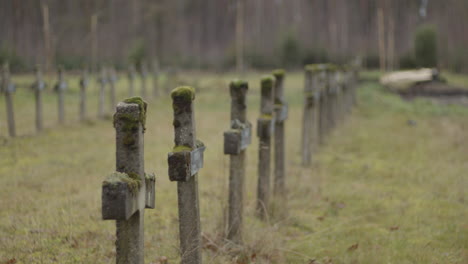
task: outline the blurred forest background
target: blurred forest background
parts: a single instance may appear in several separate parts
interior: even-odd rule
[[[419,28],[429,25],[436,38],[437,48],[437,66],[460,72],[468,70],[468,53],[464,51],[468,45],[468,1],[464,0],[238,0],[34,0],[1,0],[0,5],[0,62],[8,60],[14,71],[26,70],[38,63],[45,64],[47,68],[60,64],[69,69],[102,63],[111,63],[123,68],[132,60],[137,62],[143,59],[156,58],[161,66],[194,69],[227,70],[235,69],[237,55],[242,54],[242,64],[257,69],[281,66],[298,67],[307,63],[330,61],[339,63],[360,55],[366,67],[384,67],[389,69],[418,67],[414,52],[414,37]]]

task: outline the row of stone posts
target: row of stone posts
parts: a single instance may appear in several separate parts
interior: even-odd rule
[[[341,124],[349,113],[352,107],[356,102],[356,89],[357,71],[351,67],[345,66],[339,66],[328,64],[316,64],[314,65],[306,65],[305,70],[304,95],[304,102],[302,132],[302,166],[309,166],[313,159],[313,154],[317,151],[319,146],[324,144],[327,137],[335,127]]]
[[[154,192],[155,176],[144,172],[143,135],[145,128],[147,104],[139,97],[133,97],[118,104],[114,119],[114,126],[116,130],[116,171],[108,176],[102,185],[102,219],[117,220],[116,263],[143,263],[143,233],[143,208],[154,208]],[[202,247],[199,198],[198,189],[198,172],[203,166],[205,145],[197,139],[194,115],[195,90],[191,87],[184,86],[174,89],[171,93],[174,118],[174,147],[168,155],[168,174],[171,181],[177,182],[181,264],[202,264]],[[258,171],[257,206],[257,215],[262,220],[266,220],[270,212],[269,206],[272,151],[274,145],[274,195],[277,200],[285,200],[286,189],[285,184],[285,122],[287,118],[288,108],[284,98],[283,87],[285,75],[283,69],[261,79],[261,96],[260,117],[257,121],[257,135],[260,141]],[[247,119],[247,102],[248,83],[242,80],[235,80],[230,83],[229,90],[231,97],[231,114],[230,127],[224,134],[224,153],[230,156],[227,232],[226,237],[229,243],[242,244],[244,186],[246,161],[246,149],[251,144],[252,125]]]
[[[108,116],[108,111],[113,112],[116,105],[117,97],[116,92],[117,88],[116,86],[118,79],[117,74],[114,68],[102,68],[97,79],[99,84],[98,91],[98,107],[97,118],[104,118]],[[16,132],[14,108],[14,95],[16,91],[16,87],[11,80],[9,65],[5,63],[2,69],[0,87],[0,94],[4,94],[6,105],[7,121],[9,136],[16,137]],[[31,87],[34,92],[35,102],[35,126],[37,132],[41,132],[44,128],[43,119],[43,94],[47,85],[43,79],[43,75],[39,66],[36,66],[35,73],[35,79]],[[65,109],[66,93],[68,86],[63,68],[59,67],[57,75],[58,79],[52,90],[57,94],[57,106],[58,124],[65,124],[66,114]],[[84,122],[87,118],[87,91],[90,84],[88,71],[83,69],[79,82],[79,120]],[[146,80],[148,72],[146,68],[142,63],[140,78],[141,76],[141,94],[144,99],[147,95],[147,87]],[[133,96],[134,86],[133,81],[136,77],[136,71],[133,65],[129,71],[128,77],[129,81],[129,94]],[[159,96],[158,75],[158,70],[156,67],[153,74],[153,97]],[[106,106],[106,100],[108,103],[108,109]]]

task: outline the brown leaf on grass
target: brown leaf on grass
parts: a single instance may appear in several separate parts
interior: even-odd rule
[[[399,226],[393,226],[388,229],[391,231],[395,231],[399,230]]]
[[[13,258],[8,260],[2,263],[6,264],[13,264],[17,263],[17,262],[16,258]]]
[[[352,245],[347,249],[349,251],[353,251],[357,249],[358,249],[359,244],[357,243]]]

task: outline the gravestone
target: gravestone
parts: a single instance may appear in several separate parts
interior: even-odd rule
[[[107,74],[108,74],[107,79],[109,83],[109,105],[111,113],[115,108],[116,106],[116,84],[118,80],[117,74],[114,68],[112,67],[108,69]]]
[[[152,66],[152,70],[153,74],[152,73],[153,89],[153,97],[155,97],[155,98],[159,96],[159,64],[157,60],[153,60]]]
[[[63,68],[59,65],[58,72],[58,81],[55,86],[54,89],[57,94],[58,98],[58,120],[59,124],[61,124],[65,123],[65,105],[64,98],[65,92],[67,88],[67,84],[64,78],[64,72]]]
[[[35,77],[36,79],[33,85],[34,92],[35,96],[36,120],[35,121],[36,127],[36,131],[38,132],[42,131],[43,127],[43,110],[42,97],[42,93],[46,86],[43,80],[43,78],[41,70],[39,65],[37,65],[35,69]]]
[[[104,118],[105,116],[105,91],[106,85],[108,82],[107,76],[107,72],[105,68],[103,67],[101,70],[99,79],[98,79],[100,86],[99,84],[98,104],[98,118]]]
[[[273,192],[277,202],[284,202],[286,197],[285,174],[285,122],[288,117],[288,105],[285,100],[284,95],[284,90],[285,70],[280,69],[273,71],[273,76],[275,77],[274,86],[274,109],[275,113],[274,144],[274,188]]]
[[[259,139],[258,183],[257,188],[257,213],[260,219],[264,220],[268,217],[268,213],[270,190],[271,159],[271,138],[274,133],[274,124],[275,122],[273,114],[274,102],[274,92],[273,90],[274,80],[272,76],[264,76],[261,81],[261,98],[260,109],[261,115],[257,121],[257,135]]]
[[[144,264],[144,208],[155,208],[155,179],[154,174],[146,174],[144,170],[144,137],[147,105],[140,97],[134,97],[123,101],[117,105],[114,117],[114,125],[116,132],[116,171],[107,177],[102,185],[102,216],[104,220],[116,220],[116,264]]]
[[[16,90],[16,89],[15,85],[11,82],[10,78],[10,74],[8,62],[3,65],[2,78],[2,82],[1,89],[5,96],[6,107],[7,119],[9,135],[11,137],[16,137],[16,130],[14,112],[13,100],[13,96]]]
[[[179,215],[179,226],[181,261],[182,264],[202,264],[202,252],[199,203],[198,184],[198,170],[203,167],[203,155],[205,147],[200,141],[196,140],[196,135],[193,102],[195,98],[195,90],[191,87],[186,86],[176,88],[171,93],[171,97],[173,101],[174,119],[173,124],[175,132],[175,146],[172,151],[168,155],[169,179],[172,181],[177,181],[178,205]]]
[[[229,184],[228,213],[227,238],[237,244],[242,244],[243,204],[245,174],[245,169],[246,149],[251,142],[251,124],[247,121],[246,112],[247,108],[246,99],[248,88],[248,83],[240,80],[235,80],[230,83],[231,107],[231,122],[230,129],[224,133],[224,154],[230,155]]]
[[[141,84],[141,97],[143,98],[147,98],[147,83],[146,83],[148,72],[146,63],[142,62],[140,66]]]
[[[87,88],[89,84],[88,72],[86,69],[82,71],[82,72],[79,84],[80,84],[80,96],[79,111],[80,121],[82,121],[86,120],[86,110],[87,104],[86,99],[86,94]]]
[[[134,96],[135,92],[135,87],[134,82],[136,75],[136,70],[135,65],[132,64],[129,66],[128,73],[127,77],[128,75],[129,89],[129,96],[132,97]]]

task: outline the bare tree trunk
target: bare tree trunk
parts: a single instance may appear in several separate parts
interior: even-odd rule
[[[380,5],[377,10],[378,26],[378,33],[379,51],[379,55],[380,71],[385,72],[386,70],[386,55],[385,34],[385,23],[384,10],[382,6],[383,5]]]
[[[238,73],[242,75],[244,71],[244,0],[237,0],[236,27],[236,68]]]
[[[47,4],[43,4],[42,6],[43,22],[44,45],[45,68],[45,72],[48,73],[50,72],[52,65],[52,60],[51,41],[50,28],[49,13],[49,9]]]
[[[98,44],[98,34],[97,30],[98,22],[98,17],[97,13],[96,13],[91,16],[91,29],[90,27],[91,33],[91,72],[97,72],[97,68]]]

